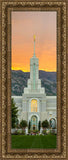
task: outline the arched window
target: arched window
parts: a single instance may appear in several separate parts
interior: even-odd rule
[[[50,126],[51,128],[55,128],[56,126],[56,120],[53,118],[51,118],[50,121]]]
[[[33,99],[31,102],[31,112],[37,112],[37,100]]]
[[[31,119],[31,129],[33,130],[37,130],[38,128],[38,118],[36,116],[32,116]]]

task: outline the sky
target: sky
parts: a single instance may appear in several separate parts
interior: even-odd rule
[[[30,70],[30,59],[33,55],[34,51],[34,39],[33,37],[35,34],[36,38],[35,45],[35,49],[36,57],[39,58],[39,70],[50,71],[56,71],[56,47],[57,49],[56,45],[57,29],[56,30],[57,23],[56,25],[57,21],[56,15],[57,13],[53,11],[49,12],[50,11],[28,11],[30,12],[22,11],[13,11],[11,15],[12,18],[11,19],[12,28],[11,31],[12,38],[11,43],[12,52],[11,63],[11,68],[14,70],[21,70],[25,72],[29,72]]]

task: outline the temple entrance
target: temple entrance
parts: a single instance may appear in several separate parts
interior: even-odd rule
[[[35,115],[31,117],[31,130],[37,130],[38,128],[38,119]]]

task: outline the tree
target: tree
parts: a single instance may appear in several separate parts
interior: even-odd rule
[[[22,120],[20,123],[20,127],[23,128],[27,127],[27,121],[26,120]]]
[[[29,131],[31,127],[31,122],[29,120]]]
[[[49,122],[46,120],[42,122],[42,127],[44,128],[48,128],[49,126]]]
[[[41,122],[41,121],[39,121],[38,128],[39,126],[39,130],[40,132]]]
[[[15,106],[15,103],[13,97],[11,100],[11,114],[12,120],[11,118],[12,124],[12,128],[13,128],[17,127],[18,123],[18,107]]]

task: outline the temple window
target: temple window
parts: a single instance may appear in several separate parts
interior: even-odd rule
[[[37,100],[33,99],[31,102],[31,112],[37,112]]]

